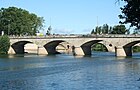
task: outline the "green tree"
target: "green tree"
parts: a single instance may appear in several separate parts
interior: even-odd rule
[[[115,27],[114,25],[112,32],[111,30],[111,34],[126,34],[126,32],[129,32],[125,29],[127,28],[123,25],[116,25]]]
[[[102,51],[107,52],[108,51],[106,47],[102,44],[98,43],[97,43],[93,45],[92,48],[93,51]]]
[[[8,8],[1,8],[0,11],[0,32],[4,31],[4,34],[9,35],[22,35],[26,34],[31,35],[35,35],[37,31],[38,32],[43,26],[43,23],[44,21],[42,17],[38,17],[38,16],[23,9],[14,7],[10,7]]]
[[[95,30],[93,29],[92,28],[91,34],[95,34]]]
[[[102,25],[104,26],[99,26],[98,28],[98,26],[90,32],[92,33],[90,34],[108,34],[112,31],[112,27],[106,24]]]
[[[102,27],[102,33],[104,34],[108,34],[109,32],[109,26],[106,24],[105,23]]]
[[[122,1],[123,1],[127,4],[123,6],[125,7],[121,7],[122,14],[118,16],[121,17],[119,18],[124,20],[119,22],[125,24],[130,23],[131,25],[130,24],[131,27],[134,26],[138,29],[140,29],[140,0],[121,0]],[[116,0],[119,1],[120,1],[120,0]]]
[[[95,34],[101,34],[102,32],[102,27],[100,25],[98,28],[98,25],[95,29],[94,35]]]
[[[114,28],[110,26],[109,29],[109,33],[107,34],[111,34],[111,33],[113,29]]]
[[[51,30],[52,30],[51,26],[49,26],[47,31],[46,35],[51,35]]]
[[[10,46],[10,40],[8,36],[0,36],[0,54],[7,54]]]
[[[132,50],[134,51],[132,52],[140,52],[140,46],[134,46]]]

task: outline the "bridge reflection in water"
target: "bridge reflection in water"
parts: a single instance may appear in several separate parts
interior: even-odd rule
[[[132,56],[132,47],[136,45],[140,42],[140,36],[138,35],[97,35],[99,36],[95,35],[85,36],[81,35],[83,36],[58,36],[42,37],[38,37],[34,36],[30,37],[10,37],[11,46],[8,52],[10,54],[22,54],[26,52],[34,53],[41,54],[46,54],[44,55],[51,54],[55,54],[59,53],[58,51],[64,52],[67,53],[72,53],[75,55],[81,56],[86,55],[91,55],[92,53],[91,49],[92,45],[97,44],[95,43],[100,43],[104,45],[108,50],[110,52],[115,52],[115,55],[118,56]]]

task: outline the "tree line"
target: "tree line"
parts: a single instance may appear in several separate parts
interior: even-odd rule
[[[39,17],[35,14],[31,13],[28,11],[20,8],[14,7],[10,7],[8,8],[1,8],[0,11],[0,34],[2,34],[2,32],[6,35],[18,35],[16,36],[25,35],[36,35],[37,31],[38,33],[41,28],[42,30],[44,20],[43,17]]]
[[[94,28],[91,32],[91,34],[128,34],[131,32],[127,29],[126,29],[125,25],[117,25],[113,26],[113,27],[106,24],[102,25],[104,26],[96,26],[95,29]]]

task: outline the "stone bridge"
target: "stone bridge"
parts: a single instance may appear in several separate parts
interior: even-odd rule
[[[107,35],[103,36],[104,35],[100,36],[59,36],[41,37],[34,37],[36,36],[28,37],[10,37],[10,42],[11,46],[8,52],[10,54],[20,54],[25,52],[24,46],[28,43],[32,43],[37,45],[38,49],[37,50],[37,54],[53,54],[57,53],[56,48],[56,47],[62,43],[66,43],[64,45],[67,50],[72,49],[72,51],[74,54],[75,55],[91,55],[91,46],[97,43],[100,43],[104,45],[108,50],[109,51],[115,51],[115,55],[118,56],[132,56],[132,47],[140,42],[140,35]]]

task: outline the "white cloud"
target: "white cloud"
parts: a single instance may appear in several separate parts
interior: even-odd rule
[[[92,30],[93,29],[84,29],[82,30],[83,34],[90,34]]]
[[[61,28],[63,29],[55,29],[52,31],[56,34],[73,34],[74,32],[75,31],[71,29],[67,29]]]

